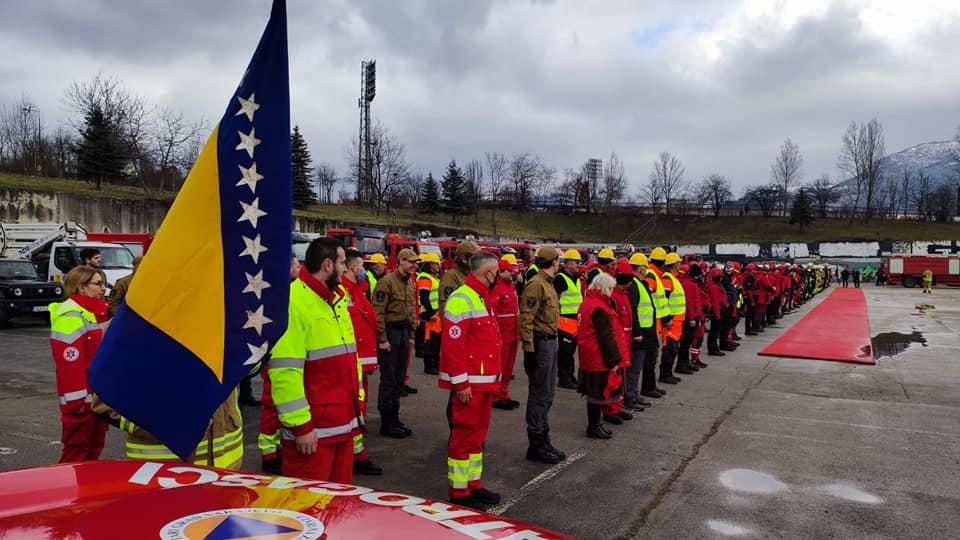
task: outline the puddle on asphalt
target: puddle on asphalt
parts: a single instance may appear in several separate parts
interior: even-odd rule
[[[895,356],[904,352],[909,348],[912,343],[920,343],[923,347],[927,347],[927,341],[922,332],[915,331],[909,334],[894,332],[887,332],[878,334],[871,339],[875,359],[886,356],[890,357]]]
[[[728,536],[740,536],[748,534],[751,532],[750,530],[726,521],[716,520],[709,520],[707,523],[708,527],[713,531]]]
[[[829,494],[842,499],[854,502],[869,504],[877,504],[883,501],[880,497],[873,495],[853,486],[840,484],[821,485],[821,490]]]
[[[789,487],[769,474],[747,469],[729,469],[720,474],[720,482],[729,489],[733,490],[759,494],[775,493],[776,492],[785,490]]]

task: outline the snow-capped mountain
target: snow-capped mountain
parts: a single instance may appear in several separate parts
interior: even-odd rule
[[[881,159],[881,167],[886,178],[890,175],[901,176],[905,170],[916,174],[922,172],[930,178],[933,189],[944,183],[954,183],[960,180],[960,163],[955,162],[955,157],[960,154],[960,142],[954,140],[923,143],[886,156]],[[837,186],[844,189],[853,187],[853,178],[838,182]]]

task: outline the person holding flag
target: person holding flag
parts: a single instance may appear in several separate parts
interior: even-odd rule
[[[234,409],[231,396],[243,378],[255,370],[287,328],[292,220],[291,144],[286,9],[284,0],[274,0],[269,21],[253,56],[223,114],[200,153],[142,261],[89,370],[89,384],[103,402],[129,423],[151,434],[163,448],[183,460],[194,460],[201,445],[211,449],[209,429],[217,430],[216,410]],[[298,419],[294,404],[274,399],[281,415]],[[240,426],[224,426],[222,445],[233,444],[229,438]],[[218,433],[212,433],[213,458],[217,453]],[[187,280],[181,270],[185,264],[193,270]],[[356,379],[356,356],[353,352],[351,372]],[[242,444],[230,457],[242,458]],[[284,391],[275,385],[273,398]]]

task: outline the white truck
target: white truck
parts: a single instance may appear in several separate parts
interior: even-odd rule
[[[62,282],[63,275],[82,262],[79,255],[84,248],[93,248],[99,250],[102,256],[101,267],[107,277],[108,292],[117,280],[133,272],[133,253],[126,247],[119,244],[91,241],[87,240],[87,234],[83,226],[75,222],[39,224],[0,223],[0,257],[28,259],[32,261],[41,280]]]

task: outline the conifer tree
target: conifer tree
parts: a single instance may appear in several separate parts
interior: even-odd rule
[[[790,213],[790,224],[799,224],[802,229],[815,221],[815,217],[810,200],[803,188],[795,198]]]
[[[420,212],[428,214],[436,214],[441,210],[440,193],[440,186],[430,172],[425,181],[421,191],[419,208]]]
[[[467,204],[466,200],[468,195],[465,188],[465,179],[462,172],[453,159],[448,166],[447,171],[442,180],[442,190],[443,194],[442,207],[444,212],[453,215],[454,223],[458,223],[461,217],[467,214]]]
[[[94,180],[99,191],[102,181],[110,182],[121,177],[125,162],[125,154],[116,130],[99,106],[94,106],[86,115],[84,121],[84,127],[81,131],[81,141],[77,149],[78,176],[83,179]]]
[[[300,209],[305,208],[316,202],[316,195],[312,175],[312,159],[305,140],[300,132],[299,127],[295,125],[291,137],[293,207]]]

